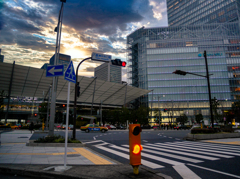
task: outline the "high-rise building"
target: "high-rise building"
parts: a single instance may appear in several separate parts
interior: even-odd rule
[[[101,80],[108,81],[109,73],[109,66],[108,68],[109,64],[107,63],[105,63],[99,66],[94,69],[94,77],[96,77]],[[121,68],[120,66],[115,66],[110,64],[110,82],[121,83],[122,83],[122,79]]]
[[[239,21],[240,17],[240,0],[167,0],[167,6],[168,20],[169,26],[189,25],[200,24],[211,23],[215,23],[232,22]]]
[[[206,68],[203,53],[206,49],[207,52],[208,66],[210,77],[210,82],[212,98],[216,98],[220,104],[221,112],[230,108],[233,101],[240,98],[240,28],[239,22],[232,23],[220,23],[184,26],[175,26],[160,28],[142,28],[135,31],[127,37],[128,55],[128,83],[134,86],[153,91],[140,99],[141,104],[153,108],[167,109],[167,112],[161,112],[166,123],[175,120],[182,114],[187,114],[189,121],[195,119],[194,115],[201,113],[206,120],[210,119],[208,90],[207,83],[207,79],[203,77],[188,74],[184,76],[174,74],[173,71],[180,70],[206,76]]]

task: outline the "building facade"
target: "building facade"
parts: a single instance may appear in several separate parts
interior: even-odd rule
[[[162,112],[163,118],[163,122],[167,123],[174,120],[182,114],[186,114],[189,120],[194,119],[194,115],[201,113],[206,120],[210,119],[208,90],[207,83],[207,79],[203,77],[188,74],[184,76],[172,73],[177,70],[181,70],[206,76],[206,67],[203,52],[207,50],[208,67],[210,76],[211,96],[219,101],[222,111],[231,108],[232,101],[240,98],[240,31],[238,22],[232,23],[220,23],[185,26],[176,26],[160,28],[142,28],[135,31],[127,37],[128,53],[128,83],[133,86],[154,91],[141,98],[141,103],[153,108],[167,109],[167,112]]]
[[[64,65],[64,72],[66,70],[68,66],[70,61],[71,61],[71,56],[59,53],[59,60],[57,61],[58,65]],[[50,65],[54,65],[55,55],[55,54],[50,58],[49,63]]]
[[[103,63],[103,64],[99,66],[94,69],[94,77],[96,77],[101,80],[108,81],[109,77],[109,68],[110,68],[110,82],[121,83],[122,83],[122,79],[121,68],[120,66],[115,66],[110,64],[110,66],[111,67],[108,67],[109,65],[108,63]]]
[[[167,0],[167,2],[168,22],[169,26],[190,25],[198,24],[213,23],[217,23],[232,22],[239,21],[240,17],[240,0]]]

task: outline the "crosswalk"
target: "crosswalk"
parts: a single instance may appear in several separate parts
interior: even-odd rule
[[[240,156],[240,147],[231,145],[232,146],[227,146],[223,144],[197,142],[185,141],[178,141],[176,140],[171,142],[157,143],[149,143],[145,140],[142,145],[143,149],[141,153],[142,159],[142,165],[149,168],[154,169],[161,169],[167,167],[171,167],[181,175],[185,175],[186,171],[191,177],[195,178],[199,178],[198,175],[194,176],[194,173],[186,166],[197,166],[198,163],[203,163],[209,161],[217,161],[217,160],[233,158],[239,156]],[[105,142],[101,140],[96,140],[88,143],[92,143],[93,146],[103,151],[122,158],[128,160],[125,162],[129,162],[129,145],[117,145]]]

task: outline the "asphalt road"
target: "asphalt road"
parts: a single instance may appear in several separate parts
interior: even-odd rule
[[[186,178],[193,179],[203,178],[210,179],[223,179],[240,178],[239,162],[240,158],[240,145],[232,145],[208,143],[201,142],[187,141],[183,139],[191,130],[143,130],[141,134],[141,143],[143,147],[142,156],[142,161],[143,167],[162,173],[176,179]],[[78,130],[76,133],[76,138],[84,143],[86,143],[88,147],[102,155],[106,156],[119,162],[125,164],[129,164],[129,137],[128,130],[111,130],[105,133],[95,132],[86,133]],[[55,134],[64,135],[64,131],[55,131]],[[41,134],[34,134],[31,139],[39,137]],[[69,131],[69,137],[71,137],[72,131]]]
[[[143,130],[141,134],[141,142],[143,146],[142,157],[142,163],[145,167],[170,176],[175,179],[187,178],[192,179],[203,178],[220,179],[240,178],[239,162],[240,156],[240,146],[234,145],[217,144],[198,142],[190,141],[186,141],[183,139],[191,130],[178,130],[180,131],[172,130]],[[113,130],[105,133],[95,132],[85,133],[80,131],[76,133],[76,138],[86,143],[89,148],[99,153],[124,164],[129,164],[129,150],[128,152],[129,135],[127,130],[122,131],[120,130]]]

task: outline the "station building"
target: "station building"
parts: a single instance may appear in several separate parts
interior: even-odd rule
[[[240,46],[239,1],[235,0],[231,1],[222,1],[204,0],[198,1],[194,0],[190,1],[182,0],[167,0],[169,27],[149,28],[141,28],[128,35],[127,39],[128,53],[128,83],[133,86],[153,91],[140,99],[140,104],[154,108],[167,109],[167,112],[162,112],[163,123],[169,123],[174,121],[182,114],[187,114],[190,125],[195,118],[195,115],[201,113],[206,121],[209,125],[210,119],[209,101],[208,92],[207,79],[203,77],[188,74],[185,76],[173,74],[174,71],[179,70],[206,76],[206,67],[203,52],[207,52],[208,67],[210,76],[211,97],[217,99],[220,104],[221,113],[231,108],[232,102],[240,98]],[[215,22],[209,19],[216,15]],[[187,14],[191,14],[190,18]],[[232,9],[231,13],[229,9]]]

